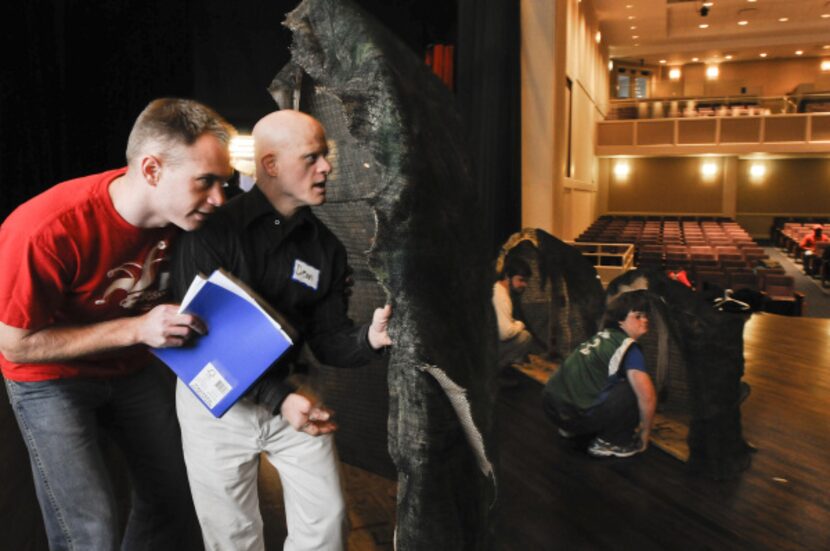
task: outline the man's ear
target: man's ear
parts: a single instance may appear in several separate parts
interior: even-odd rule
[[[140,167],[142,176],[149,185],[155,187],[160,179],[162,167],[162,163],[160,159],[155,156],[147,154],[143,156],[140,161]]]
[[[276,155],[273,153],[268,153],[262,157],[260,162],[263,170],[265,171],[265,173],[272,177],[276,177],[278,173],[278,164]]]

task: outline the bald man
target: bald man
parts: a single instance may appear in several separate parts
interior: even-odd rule
[[[336,427],[330,411],[287,381],[304,341],[322,363],[345,367],[365,364],[391,343],[386,329],[392,308],[377,308],[371,324],[356,328],[348,317],[344,292],[348,270],[345,247],[308,207],[325,203],[327,177],[331,170],[325,133],[318,121],[298,111],[279,111],[266,116],[254,126],[256,183],[252,190],[226,203],[200,231],[181,241],[174,256],[174,286],[181,297],[195,275],[223,268],[244,281],[281,313],[300,335],[291,351],[272,366],[260,382],[220,419],[215,419],[180,381],[177,392],[177,407],[189,480],[207,549],[264,549],[257,491],[258,464],[262,451],[278,470],[283,485],[288,531],[285,549],[341,550],[345,547],[347,523],[332,435]]]

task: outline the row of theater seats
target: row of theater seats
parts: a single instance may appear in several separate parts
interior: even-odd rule
[[[783,267],[771,261],[766,253],[749,234],[734,221],[728,218],[672,217],[655,218],[616,216],[603,216],[577,238],[576,242],[617,243],[630,243],[635,245],[635,263],[639,268],[660,270],[675,274],[683,272],[695,289],[702,290],[711,288],[739,290],[746,288],[765,293],[771,311],[800,315],[804,296],[796,291],[794,279],[786,275]]]
[[[820,242],[816,243],[811,255],[805,255],[805,249],[800,246],[804,237],[812,233],[815,226],[820,224],[824,235],[830,236],[830,224],[826,218],[809,222],[785,222],[773,232],[774,244],[786,254],[794,259],[796,263],[801,263],[806,275],[821,280],[822,286],[826,286],[830,281],[830,253],[825,252],[830,246],[830,242]]]

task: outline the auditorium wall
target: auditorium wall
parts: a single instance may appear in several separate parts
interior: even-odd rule
[[[600,161],[600,185],[597,208],[598,214],[705,215],[733,217],[756,238],[767,238],[774,216],[830,216],[830,158],[804,158],[750,159],[725,156],[721,157],[673,157],[616,159],[607,158]],[[624,177],[614,173],[617,163],[628,164],[628,175]],[[716,169],[713,175],[705,176],[702,169],[703,163],[712,163]],[[763,174],[753,176],[750,169],[754,165],[763,166]]]
[[[793,158],[791,159],[773,159],[765,161],[753,160],[740,160],[737,190],[737,221],[752,234],[762,236],[768,235],[774,216],[830,216],[830,158]],[[753,177],[749,170],[754,163],[764,167],[764,175]]]
[[[522,125],[522,224],[526,227],[540,228],[565,240],[574,238],[597,217],[598,163],[594,150],[596,122],[603,119],[608,108],[608,86],[607,54],[605,42],[595,40],[599,29],[591,0],[568,0],[552,3],[546,0],[521,0]]]

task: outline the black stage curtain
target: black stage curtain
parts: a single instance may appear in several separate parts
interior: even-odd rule
[[[519,14],[519,2],[507,0],[458,0],[457,101],[467,134],[475,179],[479,186],[485,214],[491,222],[492,232],[491,240],[494,255],[502,243],[521,226],[521,120]]]
[[[0,214],[3,218],[22,202],[59,181],[123,165],[126,138],[134,118],[147,102],[155,97],[188,95],[192,84],[190,35],[188,25],[190,2],[166,2],[162,0],[33,0],[6,4],[12,12],[6,17],[0,87],[0,183]]]

